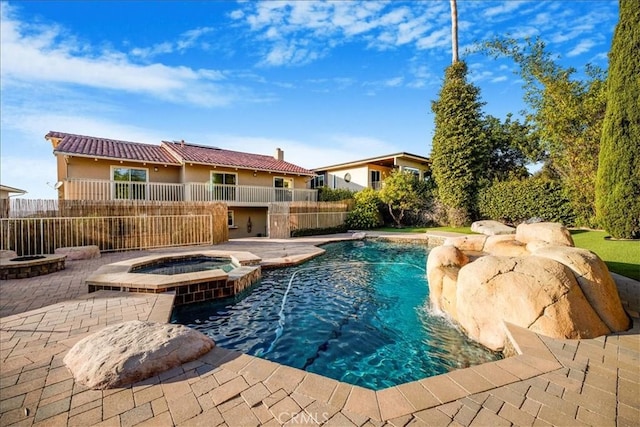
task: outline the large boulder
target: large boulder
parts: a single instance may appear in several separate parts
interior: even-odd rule
[[[484,252],[497,256],[522,256],[530,254],[527,248],[522,242],[515,240],[515,235],[511,234],[512,235],[496,235],[487,237],[484,247]]]
[[[458,272],[460,268],[469,262],[469,257],[456,247],[444,245],[435,248],[430,251],[427,261],[428,280],[430,289],[430,298],[433,308],[438,311],[442,311],[454,315],[456,303],[456,287]]]
[[[506,225],[500,222],[491,220],[484,220],[480,221],[472,222],[471,229],[472,231],[478,233],[490,236],[497,235],[506,235],[515,234],[515,228]]]
[[[556,245],[567,246],[573,247],[574,243],[569,230],[564,226],[562,224],[549,222],[542,222],[538,223],[524,223],[519,225],[516,229],[516,240],[525,244],[536,241],[541,241]]]
[[[432,307],[445,313],[462,326],[468,335],[491,349],[498,350],[504,347],[506,340],[503,325],[505,321],[554,338],[593,338],[607,333],[624,331],[630,327],[630,321],[623,308],[615,283],[603,261],[595,254],[586,250],[573,247],[573,241],[567,227],[553,223],[519,224],[515,235],[472,235],[446,239],[445,245],[431,250],[427,263],[427,272]]]
[[[447,246],[454,246],[459,249],[464,251],[481,252],[483,251],[485,243],[487,239],[487,235],[463,235],[465,236],[450,237],[445,240],[444,245]]]
[[[83,339],[74,345],[64,358],[64,362],[73,374],[76,381],[89,388],[100,389],[114,388],[142,380],[184,363],[195,359],[211,350],[215,345],[211,338],[197,331],[181,325],[147,322],[135,320],[108,327]]]
[[[519,257],[505,257],[485,256],[461,268],[458,274],[457,291],[456,319],[471,338],[494,350],[504,349],[506,338],[502,322],[505,321],[548,336],[563,338],[589,338],[609,333],[610,329],[606,326],[590,305],[569,268],[554,260],[535,256]]]
[[[585,249],[561,246],[545,246],[537,248],[534,252],[536,256],[549,258],[561,263],[573,271],[583,293],[595,311],[605,324],[613,331],[627,330],[630,326],[630,320],[623,309],[616,285],[605,263],[594,253]]]
[[[66,255],[66,260],[81,260],[98,258],[102,257],[98,245],[87,245],[85,246],[62,247],[55,249],[55,254],[60,255]]]

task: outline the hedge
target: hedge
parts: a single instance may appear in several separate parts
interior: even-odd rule
[[[572,226],[575,222],[575,216],[571,209],[569,201],[565,195],[562,187],[559,182],[541,178],[531,178],[527,179],[496,182],[491,186],[482,190],[479,194],[479,210],[483,217],[496,220],[510,224],[518,224],[532,218],[540,218],[546,221],[560,222],[567,226]]]

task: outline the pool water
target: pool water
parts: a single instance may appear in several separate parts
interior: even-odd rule
[[[502,357],[471,341],[443,317],[430,312],[428,300],[428,287],[425,270],[428,248],[418,245],[409,245],[365,240],[334,243],[323,246],[327,254],[296,267],[264,271],[261,281],[249,292],[238,298],[202,304],[175,307],[173,317],[174,322],[185,324],[212,337],[220,347],[236,350],[349,383],[377,390],[497,359]]]
[[[221,269],[227,273],[235,268],[230,259],[222,257],[194,256],[183,257],[172,259],[167,259],[160,262],[138,267],[131,270],[132,273],[139,273],[165,275],[173,275],[217,269]]]

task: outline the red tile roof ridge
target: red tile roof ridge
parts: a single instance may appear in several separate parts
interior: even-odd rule
[[[180,141],[163,141],[162,144],[184,162],[208,165],[215,165],[245,169],[315,176],[314,172],[283,160],[277,160],[274,156],[250,153],[191,143]]]
[[[53,138],[59,138],[61,141],[54,150],[54,153],[61,153],[84,157],[105,158],[138,162],[144,162],[177,165],[181,163],[166,150],[159,145],[121,140],[108,138],[83,135],[54,131],[50,131],[45,137],[46,139]]]
[[[224,149],[211,146],[189,143],[182,141],[164,141],[159,145],[83,135],[54,131],[50,131],[44,138],[57,138],[62,139],[53,152],[83,157],[104,158],[139,162],[178,165],[185,163],[193,163],[205,165],[229,167],[233,168],[289,174],[315,176],[315,172],[283,160],[279,160],[272,156]]]

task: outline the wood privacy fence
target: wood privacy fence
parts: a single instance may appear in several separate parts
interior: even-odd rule
[[[59,247],[91,245],[97,245],[101,251],[117,251],[188,245],[221,243],[228,240],[227,207],[225,203],[166,203],[139,201],[104,201],[100,202],[84,201],[76,201],[20,200],[15,207],[12,203],[10,217],[0,219],[0,249],[15,250],[20,256],[52,253]]]
[[[344,225],[348,211],[352,209],[353,201],[342,201],[340,202],[297,202],[273,204],[269,206],[269,216],[268,221],[270,238],[287,238],[291,237],[292,233],[298,230],[323,229],[335,228]]]

